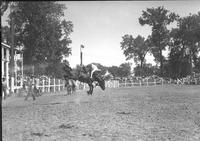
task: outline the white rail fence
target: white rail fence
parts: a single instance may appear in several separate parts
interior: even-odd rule
[[[112,88],[126,87],[143,86],[161,85],[168,83],[170,83],[171,82],[167,82],[162,79],[147,79],[145,80],[131,81],[127,81],[111,80],[105,81],[105,87]],[[48,78],[44,78],[46,79],[36,79],[36,86],[40,91],[41,92],[56,92],[65,90],[65,80],[54,79]],[[81,81],[76,81],[76,89],[78,90],[82,90],[89,89],[88,85],[85,83],[79,82]]]
[[[122,87],[126,87],[143,86],[152,86],[168,84],[179,84],[183,85],[188,84],[200,85],[200,78],[195,78],[191,80],[185,79],[186,78],[180,79],[176,79],[176,80],[169,78],[165,79],[161,78],[156,79],[148,78],[150,79],[134,80],[126,80],[122,81],[118,80],[114,80],[106,81],[106,87],[113,88]]]
[[[44,79],[41,79],[37,78],[36,81],[36,88],[38,88],[40,92],[44,93],[55,92],[64,91],[65,89],[65,80],[52,78],[44,77],[42,78]],[[84,90],[88,88],[89,88],[87,84],[85,83],[81,83],[83,82],[76,81],[76,89],[79,90]]]
[[[64,90],[65,85],[65,81],[63,80],[52,78],[47,78],[45,79],[36,79],[36,86],[39,90],[39,91],[44,93],[47,92],[56,92]]]
[[[106,87],[112,88],[127,87],[141,86],[145,86],[160,85],[164,85],[162,84],[167,83],[162,79],[157,79],[157,80],[155,79],[151,80],[148,79],[144,80],[134,80],[136,81],[131,80],[127,80],[123,81],[115,80],[106,81]]]
[[[170,79],[166,79],[160,78],[156,79],[148,78],[150,79],[145,78],[147,79],[135,80],[123,80],[125,81],[119,80],[111,80],[105,81],[105,87],[110,88],[130,87],[141,86],[152,86],[168,84],[187,84],[188,80],[184,79],[178,80],[180,79],[175,80],[168,78]],[[64,91],[65,89],[65,80],[57,79],[53,78],[43,77],[42,79],[40,78],[36,78],[36,86],[39,90],[40,92],[45,93],[55,92]],[[84,90],[89,89],[88,85],[85,83],[81,83],[83,82],[76,81],[76,89],[79,90]],[[199,84],[199,81],[200,79],[195,79],[193,83],[195,84]]]
[[[105,87],[112,88],[127,87],[144,86],[152,86],[168,84],[187,84],[187,82],[185,79],[179,80],[180,79],[175,80],[171,79],[162,79],[164,78],[155,79],[149,78],[151,79],[135,80],[127,80],[123,81],[115,80],[111,80],[105,81]],[[56,92],[65,90],[65,80],[47,78],[45,79],[37,79],[36,82],[36,86],[40,91],[41,92]],[[88,84],[80,82],[81,81],[76,81],[76,89],[78,90],[82,90],[89,89]],[[197,84],[198,81],[196,80],[192,83]]]

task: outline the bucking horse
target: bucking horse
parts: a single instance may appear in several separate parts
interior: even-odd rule
[[[92,77],[91,79],[89,72],[88,74],[88,69],[86,67],[82,67],[81,70],[77,71],[73,70],[72,69],[70,66],[66,65],[64,68],[65,75],[64,76],[65,80],[71,79],[81,81],[79,82],[87,83],[89,87],[89,90],[86,92],[91,95],[92,95],[94,87],[94,82],[97,82],[97,85],[103,90],[105,90],[105,83],[104,76],[100,74],[100,72],[99,71],[95,71],[92,76]]]

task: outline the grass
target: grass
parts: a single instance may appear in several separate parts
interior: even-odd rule
[[[78,92],[74,95],[69,95],[67,96],[63,94],[55,95],[47,94],[41,97],[38,97],[35,102],[30,98],[26,103],[22,98],[10,99],[3,102],[2,116],[3,132],[3,139],[11,141],[14,140],[49,140],[73,140],[88,141],[92,140],[99,141],[103,140],[108,141],[114,140],[119,141],[134,141],[167,141],[171,140],[178,141],[198,141],[200,138],[200,86],[180,85],[165,85],[163,86],[157,86],[125,88],[106,89],[105,92],[96,87],[92,96],[87,96],[86,91],[82,92]],[[53,103],[60,103],[58,104],[51,104]]]

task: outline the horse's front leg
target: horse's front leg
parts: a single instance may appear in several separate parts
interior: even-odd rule
[[[90,94],[92,95],[94,86],[92,84],[91,86],[91,90]]]
[[[90,94],[92,94],[93,90],[93,86],[91,82],[90,84],[87,85],[89,85],[89,89],[87,93]]]
[[[87,92],[89,96],[91,90],[91,86],[92,85],[88,84],[89,88],[89,89]]]

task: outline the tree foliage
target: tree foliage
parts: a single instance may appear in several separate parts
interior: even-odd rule
[[[10,2],[8,1],[1,1],[1,7],[0,5],[1,9],[1,15],[2,17],[5,11],[6,11],[8,7]]]
[[[131,73],[131,64],[129,63],[122,63],[119,67],[119,76],[122,77],[128,77]]]
[[[142,15],[139,19],[139,23],[142,25],[148,25],[152,27],[151,40],[152,45],[151,47],[151,51],[153,54],[156,60],[156,61],[160,62],[160,64],[161,76],[163,73],[163,60],[164,56],[162,55],[162,51],[165,50],[166,46],[168,45],[169,39],[169,30],[167,29],[167,25],[168,25],[177,19],[178,15],[177,15],[174,13],[169,12],[168,10],[161,6],[157,8],[147,8],[147,10],[146,11],[142,11]]]
[[[117,66],[112,66],[107,68],[110,73],[115,77],[128,77],[131,73],[131,64],[129,63],[122,63],[119,67]]]
[[[11,8],[13,9],[9,17],[13,19],[14,23],[15,33],[15,45],[24,45],[24,64],[34,64],[46,62],[50,65],[54,65],[61,60],[63,55],[67,56],[71,53],[71,49],[69,46],[72,40],[68,37],[73,30],[73,25],[71,21],[61,20],[64,15],[64,10],[67,8],[63,4],[59,4],[55,2],[47,2],[43,1],[39,2],[23,2],[15,2]]]
[[[150,65],[152,64],[144,64],[143,67],[139,66],[139,65],[134,68],[134,72],[135,76],[145,77],[153,75],[157,75],[159,71],[157,67],[155,66]]]
[[[192,62],[194,65],[196,69],[198,65],[198,55],[200,51],[200,25],[200,12],[197,14],[195,14],[184,17],[179,19],[178,22],[178,27],[173,29],[172,30],[170,34],[171,36],[170,49],[171,49],[169,59],[170,66],[173,73],[172,74],[173,77],[182,77],[192,73]]]
[[[126,60],[134,59],[135,63],[137,64],[139,61],[140,63],[141,68],[145,62],[145,57],[147,53],[149,50],[149,43],[148,45],[149,40],[145,40],[145,38],[139,35],[135,38],[132,37],[132,35],[127,35],[127,34],[122,37],[121,47],[126,58]]]

